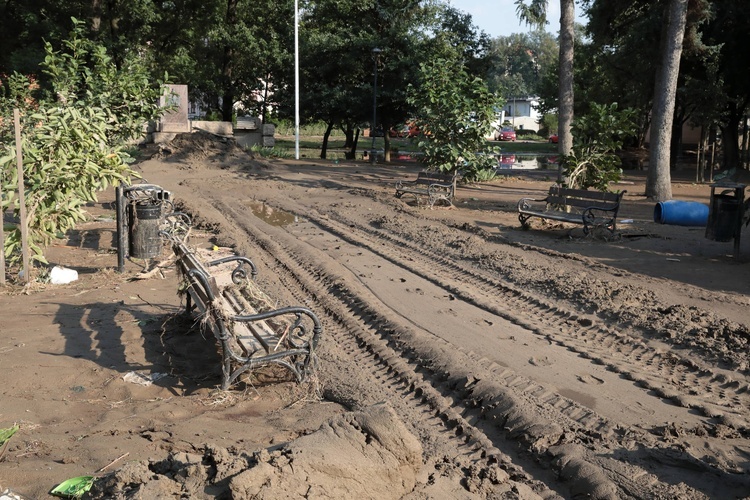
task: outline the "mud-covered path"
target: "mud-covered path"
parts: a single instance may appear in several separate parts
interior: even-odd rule
[[[609,245],[614,253],[665,253],[662,239],[616,243],[569,234],[573,239],[501,228],[513,225],[513,212],[490,209],[514,204],[515,190],[498,199],[505,187],[470,192],[478,208],[470,211],[461,205],[461,187],[456,209],[425,210],[395,199],[390,187],[395,177],[412,175],[410,168],[361,165],[274,164],[266,167],[219,169],[192,163],[178,170],[167,161],[144,163],[146,179],[170,189],[203,226],[214,229],[221,244],[232,245],[258,262],[264,287],[285,299],[308,305],[324,317],[326,333],[321,352],[321,377],[325,396],[355,409],[386,400],[423,446],[425,466],[413,494],[415,498],[505,495],[555,497],[713,498],[743,496],[748,490],[749,447],[747,352],[747,295],[733,291],[724,292],[640,273],[634,258],[624,267],[612,267],[605,257]],[[546,189],[546,182],[519,184],[518,189]],[[659,228],[644,225],[637,230],[649,233]],[[735,274],[749,273],[735,264]]]

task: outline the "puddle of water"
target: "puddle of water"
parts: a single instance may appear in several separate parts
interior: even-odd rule
[[[558,169],[557,159],[556,155],[517,154],[516,154],[502,154],[499,157],[497,170],[528,169],[537,169],[541,170],[554,169]]]
[[[249,207],[254,215],[270,225],[279,227],[289,225],[298,221],[297,215],[270,206],[263,202],[248,201],[243,203]]]

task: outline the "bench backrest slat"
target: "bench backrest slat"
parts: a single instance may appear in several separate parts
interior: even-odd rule
[[[560,196],[593,200],[619,202],[621,197],[620,193],[607,192],[565,188],[557,186],[550,187],[549,194],[555,196],[555,195]]]
[[[450,184],[455,182],[455,177],[453,174],[449,174],[436,172],[421,171],[418,176],[415,183],[422,184],[429,184],[437,182],[443,184]]]
[[[611,210],[618,206],[622,197],[622,193],[616,193],[564,188],[557,186],[551,186],[549,192],[547,199],[547,204],[586,208],[597,208]]]
[[[617,202],[611,202],[587,199],[574,198],[562,196],[547,196],[547,204],[587,208],[592,208],[611,209],[617,206]]]

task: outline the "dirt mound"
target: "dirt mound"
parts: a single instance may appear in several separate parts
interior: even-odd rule
[[[422,448],[416,437],[409,432],[388,404],[378,404],[359,412],[344,414],[329,421],[316,431],[275,449],[265,449],[251,453],[233,448],[229,449],[207,444],[195,453],[173,452],[165,460],[148,463],[142,461],[129,463],[120,469],[98,480],[86,498],[108,499],[185,497],[194,498],[222,497],[271,499],[310,496],[320,498],[399,498],[413,489],[421,464]]]
[[[192,133],[179,134],[169,142],[156,145],[156,150],[152,158],[170,161],[182,161],[190,164],[207,161],[216,162],[225,162],[232,159],[252,159],[253,156],[237,144],[234,138],[215,135],[205,131],[197,131]]]

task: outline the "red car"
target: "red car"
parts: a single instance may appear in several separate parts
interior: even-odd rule
[[[550,143],[558,143],[558,134],[553,134],[551,135],[550,135],[548,140],[549,140]]]
[[[503,128],[503,129],[495,133],[495,140],[504,141],[516,141],[516,132],[511,128]]]

